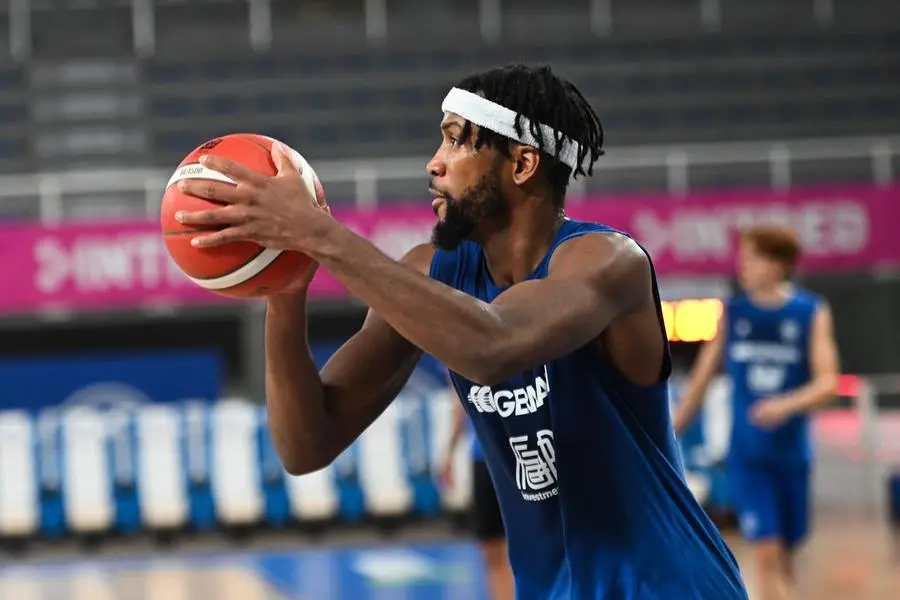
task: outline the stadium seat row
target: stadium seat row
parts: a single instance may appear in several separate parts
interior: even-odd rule
[[[441,490],[432,476],[449,440],[452,400],[445,392],[434,392],[432,398],[406,392],[365,433],[328,468],[302,476],[290,476],[283,468],[269,435],[264,407],[241,400],[228,399],[213,403],[147,404],[131,412],[102,411],[84,406],[62,412],[53,409],[34,415],[24,411],[0,412],[0,538],[58,537],[65,535],[94,535],[267,526],[334,521],[354,522],[364,518],[399,518],[411,515],[434,515],[444,510],[460,510],[468,501],[468,464],[464,443],[459,449],[455,482]]]

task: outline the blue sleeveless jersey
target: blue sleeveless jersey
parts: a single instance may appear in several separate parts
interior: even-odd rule
[[[758,427],[751,422],[748,415],[750,408],[757,400],[792,391],[810,381],[809,347],[812,322],[820,301],[819,297],[803,290],[797,290],[780,308],[767,308],[755,306],[745,294],[738,295],[729,300],[726,306],[727,335],[726,340],[725,367],[733,385],[733,422],[729,459],[784,467],[809,465],[812,455],[808,416],[804,414],[794,416],[779,427],[770,430]]]
[[[568,355],[534,367],[493,386],[481,386],[451,372],[453,384],[471,418],[496,489],[507,531],[510,559],[515,575],[517,600],[727,600],[747,598],[734,557],[685,484],[683,469],[670,420],[666,380],[651,386],[632,384],[590,344]],[[489,303],[505,290],[492,283],[481,246],[467,240],[452,252],[436,251],[429,273],[433,278]],[[604,225],[567,220],[561,225],[551,248],[529,279],[546,278],[551,256],[560,243],[585,234],[615,232]]]

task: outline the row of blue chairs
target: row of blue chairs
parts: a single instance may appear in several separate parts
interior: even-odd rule
[[[53,408],[34,415],[24,410],[0,412],[0,539],[54,538],[69,536],[131,535],[143,532],[281,527],[294,523],[355,522],[365,519],[400,519],[411,516],[433,517],[445,511],[462,511],[469,499],[469,464],[464,447],[458,448],[456,478],[448,488],[439,486],[432,475],[447,448],[452,401],[448,393],[437,389],[428,395],[405,392],[364,435],[330,466],[312,474],[292,477],[283,469],[269,434],[264,407],[241,400],[224,400],[214,403],[148,404],[131,411],[100,410],[82,405],[62,412]]]

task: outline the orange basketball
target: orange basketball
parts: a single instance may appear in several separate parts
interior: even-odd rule
[[[194,248],[190,240],[205,231],[178,223],[174,216],[179,210],[196,211],[219,207],[218,203],[191,196],[180,191],[176,184],[183,179],[198,179],[229,183],[234,183],[221,173],[202,166],[199,162],[200,155],[217,155],[239,163],[264,174],[275,175],[277,171],[270,154],[274,139],[254,134],[232,134],[210,140],[192,151],[179,165],[167,184],[161,207],[161,227],[168,253],[180,269],[196,284],[212,292],[229,297],[259,297],[279,292],[293,282],[310,265],[311,259],[303,253],[268,249],[251,242],[235,242],[212,248]],[[303,157],[294,151],[293,162],[301,164],[303,181],[320,202],[324,202],[324,191],[316,174]]]

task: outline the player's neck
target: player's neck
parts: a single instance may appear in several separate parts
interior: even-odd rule
[[[787,302],[793,294],[794,290],[793,285],[789,282],[780,282],[775,284],[754,290],[748,294],[753,303],[759,306],[770,308],[775,308],[780,306]]]
[[[557,208],[541,206],[539,210],[521,211],[514,212],[511,216],[508,227],[493,234],[482,243],[488,268],[492,279],[497,286],[505,287],[526,280],[538,266],[552,246],[558,227],[563,221],[563,214]]]

